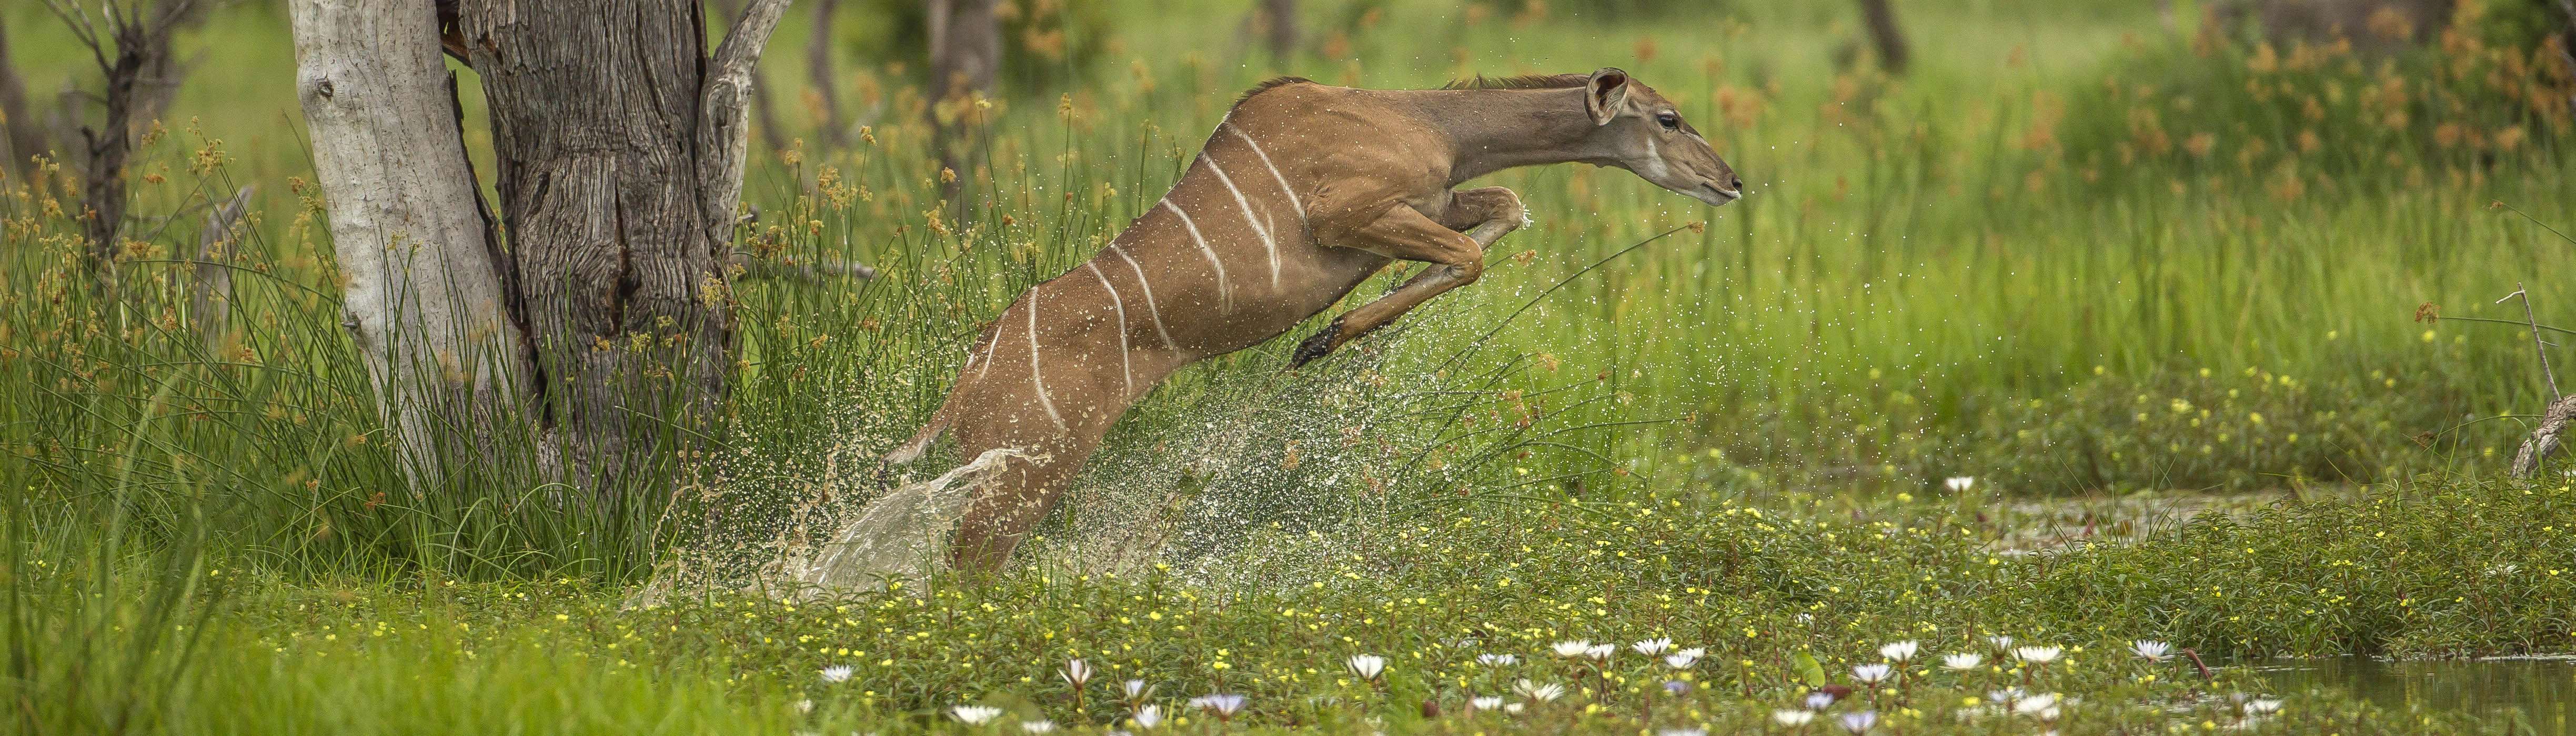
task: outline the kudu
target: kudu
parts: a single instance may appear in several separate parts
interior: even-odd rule
[[[1082,266],[1030,288],[980,334],[945,402],[916,436],[884,457],[889,465],[912,461],[944,431],[953,430],[966,458],[1006,447],[1022,451],[970,503],[949,548],[952,568],[975,571],[998,569],[1135,399],[1190,362],[1260,344],[1330,306],[1393,260],[1431,264],[1390,293],[1340,316],[1297,348],[1292,362],[1302,366],[1387,323],[1426,300],[1480,278],[1487,246],[1527,222],[1519,196],[1502,187],[1453,190],[1462,182],[1513,167],[1571,162],[1620,167],[1664,188],[1719,206],[1740,197],[1741,181],[1667,100],[1616,68],[1590,74],[1472,80],[1437,90],[1369,90],[1326,86],[1295,77],[1266,81],[1238,101],[1170,192]]]

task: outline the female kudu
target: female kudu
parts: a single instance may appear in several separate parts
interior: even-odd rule
[[[1236,104],[1170,192],[1086,264],[1027,290],[980,335],[945,403],[918,434],[884,458],[889,465],[908,462],[952,428],[966,457],[1013,447],[1007,468],[973,499],[949,548],[953,568],[981,571],[997,569],[1031,526],[1043,516],[1124,411],[1146,391],[1186,364],[1259,344],[1330,306],[1394,259],[1433,264],[1392,292],[1340,316],[1295,350],[1297,366],[1317,359],[1439,294],[1477,280],[1486,247],[1527,221],[1517,194],[1498,186],[1455,191],[1458,184],[1509,167],[1571,162],[1621,167],[1667,189],[1719,206],[1741,196],[1735,173],[1660,95],[1613,68],[1591,74],[1466,81],[1441,90],[1363,90],[1282,78],[1258,86]]]

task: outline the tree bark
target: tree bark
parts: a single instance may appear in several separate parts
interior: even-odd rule
[[[442,481],[448,438],[489,436],[509,420],[533,373],[519,349],[521,330],[506,310],[500,268],[493,258],[451,102],[430,0],[295,0],[289,5],[298,65],[297,89],[310,134],[318,183],[328,197],[333,246],[344,280],[344,324],[356,342],[415,493]]]
[[[1901,75],[1906,71],[1910,58],[1908,45],[1888,0],[1858,0],[1882,66],[1891,74]]]
[[[754,65],[788,0],[756,0],[711,58],[695,0],[588,0],[580,3],[468,0],[457,4],[447,47],[464,49],[482,80],[493,122],[500,227],[490,225],[464,152],[450,78],[443,78],[437,0],[293,0],[301,91],[348,287],[348,316],[416,485],[433,482],[442,437],[488,438],[500,429],[532,429],[539,481],[560,481],[614,500],[675,456],[693,427],[710,420],[725,392],[732,298],[723,268],[739,200]]]
[[[708,57],[699,4],[693,0],[588,0],[539,4],[522,0],[465,0],[459,20],[491,109],[502,220],[537,362],[537,415],[549,434],[539,457],[547,472],[600,495],[618,496],[712,418],[725,392],[732,331],[730,288],[724,271],[739,199],[754,64],[786,0],[757,0],[712,59]]]

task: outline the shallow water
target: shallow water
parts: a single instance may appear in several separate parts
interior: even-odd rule
[[[2344,658],[2261,665],[2254,669],[2280,692],[2296,692],[2319,686],[2339,687],[2395,711],[2418,711],[2437,717],[2443,714],[2500,714],[2511,708],[2519,710],[2527,731],[2545,736],[2576,736],[2576,654],[2543,657],[2466,660],[2425,660],[2391,661],[2363,658]]]

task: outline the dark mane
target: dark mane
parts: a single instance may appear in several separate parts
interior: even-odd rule
[[[1264,81],[1247,90],[1237,98],[1233,105],[1239,106],[1249,99],[1273,88],[1292,84],[1307,83],[1313,83],[1310,79],[1293,76],[1281,76]]]
[[[1548,89],[1582,87],[1588,82],[1589,74],[1558,74],[1554,75],[1527,75],[1503,77],[1489,77],[1478,75],[1469,79],[1452,81],[1441,88],[1448,90],[1488,89]]]

